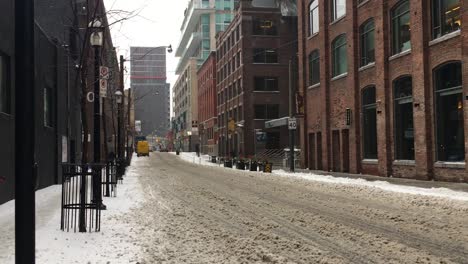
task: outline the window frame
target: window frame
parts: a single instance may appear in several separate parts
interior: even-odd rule
[[[278,28],[277,24],[278,24],[275,20],[258,18],[253,18],[252,23],[252,35],[255,36],[277,36],[278,34]],[[270,27],[268,29],[267,27],[263,28],[261,24],[271,23]]]
[[[396,55],[406,51],[411,50],[412,46],[411,41],[411,10],[410,1],[408,0],[402,0],[395,4],[395,5],[391,10],[390,15],[391,27],[390,25],[391,31],[391,47],[392,55]],[[401,44],[400,41],[401,37],[399,33],[398,35],[398,43],[399,41],[398,48],[396,44],[395,46],[396,41],[395,37],[396,37],[395,25],[395,21],[399,21],[402,16],[409,14],[409,24],[410,28],[409,29],[410,33],[409,40],[409,48],[407,49],[400,48]],[[408,10],[397,14],[396,13],[399,8],[407,3],[408,7]]]
[[[414,118],[413,103],[414,99],[413,92],[413,81],[411,75],[404,75],[397,78],[392,82],[393,102],[393,112],[394,116],[393,120],[394,124],[393,127],[394,137],[393,135],[394,141],[394,160],[402,160],[415,161],[415,149]],[[398,145],[399,141],[397,137],[399,135],[397,127],[398,122],[397,120],[399,115],[397,112],[397,105],[401,105],[405,103],[410,105],[411,109],[411,113],[413,120],[413,148],[412,159],[402,158],[399,154],[399,149]],[[410,79],[411,83],[411,96],[400,97],[397,93],[397,86],[398,82],[401,82],[406,79]]]
[[[340,35],[339,35],[333,40],[332,45],[332,77],[336,77],[347,73],[348,72],[347,49],[347,43],[346,34],[344,33]],[[337,65],[340,65],[340,63],[336,63],[340,61],[340,59],[344,59],[344,65],[346,65],[346,70],[345,68],[343,72],[340,71],[338,74],[337,69]],[[341,58],[337,56],[337,52],[340,48],[344,48],[345,50],[345,54],[344,58]],[[337,42],[341,40],[345,41],[344,42],[338,45]]]
[[[253,51],[253,63],[256,64],[274,64],[278,63],[279,56],[278,54],[278,50],[273,48],[254,48]],[[274,53],[275,55],[275,59],[273,62],[269,62],[268,59],[267,53]],[[258,56],[262,56],[262,61],[256,61],[256,58],[261,58]]]
[[[362,150],[362,159],[367,160],[373,160],[378,159],[378,140],[377,115],[376,86],[371,85],[365,87],[361,89],[361,113],[362,119],[361,123],[362,135],[361,134],[362,144],[361,148]],[[376,119],[375,122],[375,136],[376,136],[375,140],[376,144],[375,149],[376,149],[375,153],[375,157],[373,156],[368,156],[367,149],[366,139],[367,138],[365,131],[365,126],[366,110],[374,110]],[[373,103],[369,103],[365,102],[365,98],[366,92],[370,91],[372,88],[374,93],[374,98]],[[374,153],[369,153],[372,154]]]
[[[375,23],[374,18],[370,18],[361,25],[359,29],[359,37],[360,43],[359,47],[360,49],[360,67],[363,67],[375,62]],[[367,56],[368,52],[367,41],[366,41],[370,34],[372,34],[373,42],[374,40],[374,45],[373,57],[370,61]],[[372,28],[370,29],[365,29],[367,26],[371,24],[372,22]]]
[[[333,0],[329,3],[331,3],[331,11],[330,9],[331,15],[331,21],[332,23],[339,20],[340,19],[345,16],[346,16],[346,0]],[[344,5],[344,13],[340,15],[338,14],[337,9],[337,1],[342,1]]]
[[[444,0],[431,0],[431,16],[432,38],[433,40],[444,36],[451,33],[461,30],[461,25],[459,25],[459,28],[451,31],[448,31],[444,32],[444,25],[443,20],[444,22],[443,16],[445,15],[446,11],[442,9],[442,4]],[[437,4],[438,10],[435,9],[435,2],[437,2]],[[462,1],[458,0],[459,6],[461,7],[461,2]],[[461,12],[459,14],[461,21]],[[436,33],[436,29],[438,29],[438,34]],[[438,22],[438,26],[436,26],[436,22]],[[457,10],[461,10],[461,8],[460,8]],[[437,19],[436,16],[436,12],[437,14]]]
[[[254,92],[279,92],[279,79],[278,77],[270,76],[254,76],[254,86],[253,88]],[[274,89],[266,89],[269,87],[267,87],[269,83],[268,81],[274,81]],[[262,82],[263,84],[263,89],[258,89],[257,84],[260,84],[257,82]]]
[[[459,161],[441,160],[440,158],[439,147],[440,143],[439,118],[440,111],[439,110],[440,107],[438,101],[441,94],[445,94],[441,96],[448,96],[458,94],[460,94],[462,98],[461,99],[462,115],[464,110],[463,99],[464,101],[463,92],[463,68],[462,61],[448,61],[439,65],[433,69],[433,82],[434,104],[434,118],[435,140],[435,160],[438,162],[464,162],[466,158],[467,153],[465,152],[464,156],[463,160]],[[439,83],[438,75],[438,71],[452,64],[458,64],[460,68],[460,81],[459,85],[454,85],[454,86],[442,89],[438,89],[438,81]],[[464,128],[465,123],[461,132],[465,133]],[[466,147],[466,146],[464,146],[463,148],[464,152]],[[463,117],[461,122],[464,122]],[[465,143],[463,138],[463,144]]]
[[[309,53],[308,63],[309,71],[308,85],[311,86],[315,85],[320,83],[320,53],[318,49],[315,49]],[[318,75],[316,76],[313,74],[315,73],[314,68],[314,63],[317,63],[316,67],[317,69]],[[312,77],[318,77],[317,79]]]
[[[309,32],[309,37],[319,33],[320,26],[319,19],[319,9],[318,0],[312,0],[309,5],[309,27],[308,34]],[[317,28],[314,27],[314,20],[317,19]],[[314,15],[315,11],[317,13]]]

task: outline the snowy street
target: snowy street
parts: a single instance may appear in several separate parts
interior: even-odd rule
[[[251,263],[468,263],[468,193],[440,188],[428,189],[341,179],[311,175],[311,180],[304,175],[292,177],[283,172],[271,174],[226,169],[200,160],[189,153],[182,153],[181,157],[165,153],[152,153],[150,157],[135,157],[116,198],[104,198],[109,209],[103,212],[101,232],[88,234],[60,232],[60,186],[54,186],[37,192],[37,263]],[[0,230],[2,237],[0,248],[0,263],[13,263],[13,202],[0,206]]]
[[[142,164],[140,180],[148,199],[139,212],[135,212],[135,222],[142,230],[145,263],[169,262],[174,263],[248,263],[263,262],[286,263],[466,263],[468,259],[468,202],[383,191],[373,188],[308,181],[271,175],[190,164],[171,154],[154,154]]]

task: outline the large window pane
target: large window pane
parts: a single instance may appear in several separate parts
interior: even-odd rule
[[[317,50],[313,50],[309,55],[309,85],[313,85],[319,83],[320,81],[320,62],[319,51]]]
[[[397,54],[407,50],[411,49],[410,32],[411,32],[410,27],[410,6],[409,1],[402,1],[399,5],[394,8],[392,12],[392,32],[393,54]]]
[[[377,123],[375,87],[370,87],[364,89],[362,93],[362,109],[363,123],[362,121],[363,129],[363,155],[364,159],[377,159]]]
[[[463,103],[461,64],[460,62],[447,64],[441,67],[435,71],[436,114],[437,132],[437,159],[440,161],[450,161],[455,162],[460,161],[464,161],[465,157],[464,132]]]
[[[340,18],[346,14],[346,0],[333,0],[331,1],[332,7],[331,5],[332,15],[332,21],[334,21]]]
[[[272,49],[255,49],[253,50],[254,54],[253,55],[254,59],[254,63],[277,63],[278,55],[276,50]]]
[[[346,35],[342,35],[338,36],[333,42],[332,46],[333,54],[333,76],[337,76],[343,74],[347,72],[347,64]]]
[[[278,91],[278,78],[274,77],[254,77],[254,83],[255,85],[254,90],[257,91]]]
[[[9,82],[9,62],[7,57],[0,54],[0,112],[11,114],[11,94],[10,92],[11,90]]]
[[[433,38],[437,38],[449,33],[460,29],[461,25],[460,8],[461,10],[460,0],[432,0],[432,9],[433,31]]]
[[[373,62],[375,62],[375,50],[374,35],[374,31],[375,27],[373,18],[360,27],[360,31],[361,39],[360,37],[361,43],[361,66],[364,66],[369,64]]]
[[[312,35],[319,32],[319,17],[318,0],[313,0],[309,7],[309,35]]]
[[[413,111],[412,82],[412,77],[404,77],[394,81],[394,95],[395,101],[394,105],[395,109],[395,149],[395,159],[400,160],[414,160],[414,132]]]

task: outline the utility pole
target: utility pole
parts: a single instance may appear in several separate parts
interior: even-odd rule
[[[131,154],[132,156],[131,149],[132,151],[132,146],[130,146],[130,144],[129,139],[131,135],[133,135],[131,128],[132,128],[131,119],[131,114],[132,92],[132,88],[128,89],[127,108],[127,123],[128,127],[127,132],[128,132],[126,142],[127,140],[127,150],[126,148],[127,154],[127,165],[129,165]]]
[[[293,71],[292,67],[293,59],[292,57],[289,61],[289,119],[292,119],[294,114],[293,107],[294,100],[293,93]],[[289,135],[290,155],[289,159],[290,161],[290,171],[293,172],[295,171],[295,153],[294,140],[295,142],[294,136],[295,130],[293,130],[288,127],[289,131]]]
[[[35,161],[35,99],[34,70],[34,0],[15,0],[15,7],[15,117],[15,173],[16,177],[15,188],[15,259],[17,264],[35,264],[35,180],[37,172],[37,165]]]
[[[121,133],[121,125],[123,118],[122,113],[123,103],[121,103],[117,105],[118,109],[118,116],[117,114],[118,122],[118,129],[117,133],[118,137],[117,142],[117,156],[121,163],[121,161],[124,155],[122,149],[123,144],[122,139],[122,134],[125,135],[125,133]],[[120,79],[120,84],[119,89],[122,94],[122,97],[124,97],[124,64],[125,60],[123,56],[124,55],[120,55],[120,73],[119,77]]]

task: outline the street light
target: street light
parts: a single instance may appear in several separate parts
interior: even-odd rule
[[[121,136],[121,132],[122,128],[121,126],[123,117],[122,118],[122,113],[121,109],[122,107],[123,95],[122,91],[118,90],[115,93],[115,97],[117,105],[117,172],[119,180],[122,176],[122,163],[123,157],[122,146],[123,144]]]
[[[93,178],[94,192],[93,196],[95,204],[101,209],[106,209],[102,203],[101,190],[101,171],[97,165],[97,164],[101,162],[101,143],[100,132],[101,128],[100,124],[101,120],[100,115],[100,49],[103,45],[103,26],[101,21],[98,17],[89,23],[89,29],[92,31],[90,35],[90,43],[94,50],[94,75],[95,79],[94,86],[94,160],[96,171],[95,175]]]

